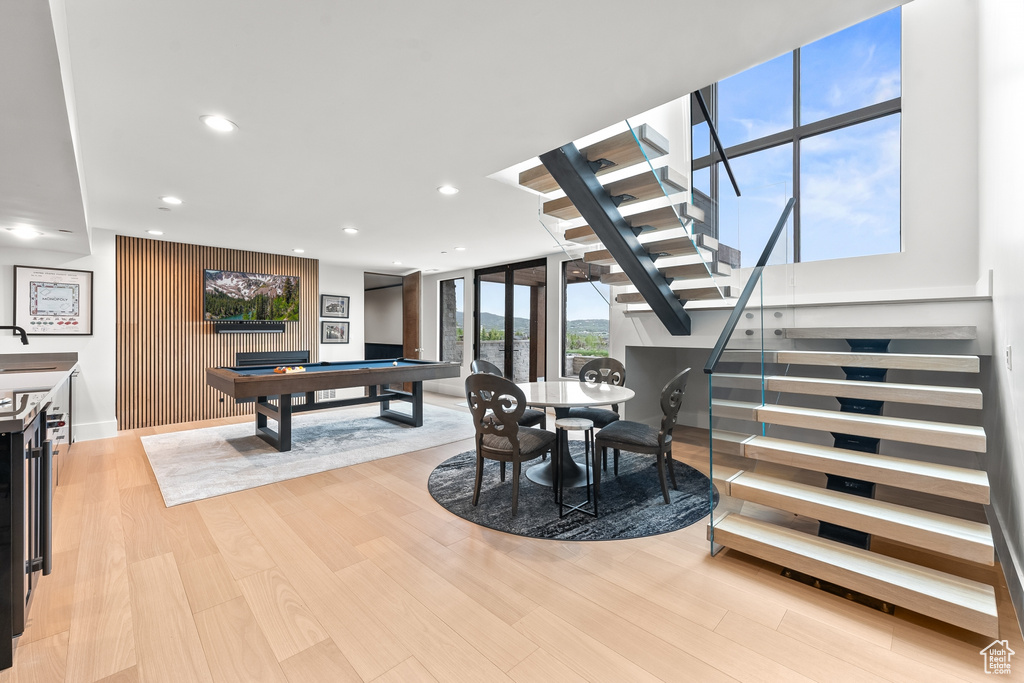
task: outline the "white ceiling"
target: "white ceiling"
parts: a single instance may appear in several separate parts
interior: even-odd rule
[[[89,226],[139,236],[158,228],[168,240],[290,254],[293,248],[305,248],[305,256],[387,273],[434,268],[445,270],[524,258],[547,252],[554,243],[537,220],[537,198],[486,176],[899,4],[894,0],[657,0],[629,3],[607,0],[523,0],[513,3],[456,1],[383,3],[247,0],[178,0],[173,3],[55,0],[57,40],[70,84]],[[82,227],[83,201],[77,179],[52,32],[45,41],[45,1],[35,0],[32,11],[9,8],[29,1],[5,3],[0,57],[7,66],[0,72],[0,183],[0,226],[27,221],[49,233],[32,246],[86,252],[88,243],[51,235],[57,227]],[[232,136],[217,135],[198,121],[206,113],[220,113],[240,125]],[[170,211],[158,211],[160,195],[180,196],[185,204]],[[461,188],[458,196],[441,196],[435,189],[446,182]],[[343,235],[345,225],[359,228],[358,236]],[[0,247],[15,243],[0,230]]]

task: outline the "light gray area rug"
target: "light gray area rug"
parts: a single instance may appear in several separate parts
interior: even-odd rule
[[[142,437],[141,441],[151,464],[165,502],[168,507],[316,473],[457,441],[474,436],[471,416],[466,412],[424,404],[424,425],[416,428],[379,418],[379,406],[375,405],[295,415],[292,422],[292,451],[279,452],[255,434],[254,420],[244,423]]]

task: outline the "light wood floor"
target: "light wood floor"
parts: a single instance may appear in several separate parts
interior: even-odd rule
[[[54,573],[43,579],[12,668],[0,674],[0,681],[134,682],[237,681],[595,681],[943,681],[984,679],[979,637],[912,614],[889,616],[782,578],[776,567],[730,551],[709,558],[704,522],[672,534],[630,541],[577,543],[531,540],[483,529],[446,513],[427,493],[425,482],[435,464],[472,446],[465,441],[166,509],[139,441],[142,435],[190,426],[129,432],[110,440],[76,443],[55,498]],[[1024,672],[1024,646],[1000,582],[1004,630]],[[432,397],[432,401],[451,405],[455,399]]]

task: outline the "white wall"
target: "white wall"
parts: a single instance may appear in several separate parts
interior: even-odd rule
[[[365,339],[366,343],[403,344],[403,314],[402,310],[403,290],[400,286],[378,289],[366,290],[364,294],[365,308]]]
[[[993,418],[987,425],[991,445],[986,463],[992,488],[992,516],[1006,543],[1009,557],[999,554],[1019,614],[1024,614],[1024,507],[1024,384],[1024,279],[1020,271],[1024,250],[1024,229],[1019,196],[1024,177],[1020,161],[1024,158],[1024,130],[1019,119],[1024,109],[1024,5],[1019,0],[989,0],[980,3],[978,92],[979,124],[979,163],[980,269],[993,271],[993,385],[986,401]],[[1012,347],[1012,370],[1006,360],[1006,348]]]
[[[5,324],[13,323],[13,265],[20,265],[68,268],[93,271],[93,335],[79,337],[31,336],[29,346],[23,346],[17,338],[0,333],[0,354],[15,353],[78,352],[81,371],[74,385],[74,428],[76,441],[116,436],[115,390],[116,370],[115,243],[114,232],[94,229],[92,235],[93,253],[87,257],[38,249],[5,249],[0,252],[0,320]]]
[[[349,297],[349,344],[319,344],[319,357],[321,361],[361,360],[365,357],[364,344],[366,327],[364,323],[364,313],[365,309],[363,273],[362,269],[355,269],[320,262],[319,267],[319,286],[321,294],[326,294]],[[363,395],[362,387],[338,391],[337,398],[347,398]],[[336,318],[320,318],[317,326],[319,335],[320,322],[326,320],[337,322]]]
[[[364,358],[364,343],[366,328],[364,322],[364,290],[362,270],[334,265],[321,262],[319,266],[319,282],[320,294],[326,294],[349,297],[349,344],[319,344],[319,358],[324,361],[358,360]],[[320,322],[327,321],[338,322],[346,319],[328,318],[319,318]],[[318,335],[320,325],[318,321]]]

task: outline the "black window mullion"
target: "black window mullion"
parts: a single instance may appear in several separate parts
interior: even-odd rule
[[[514,271],[512,266],[506,266],[505,279],[505,342],[504,346],[505,366],[505,373],[507,378],[514,379],[513,355],[514,337]]]
[[[792,196],[795,201],[794,208],[792,212],[793,232],[791,242],[793,250],[793,263],[800,263],[800,241],[801,219],[800,186],[800,134],[794,133],[792,152],[793,157],[792,166]],[[801,124],[800,110],[801,106],[801,79],[800,64],[801,52],[798,47],[793,53],[793,115],[794,131],[799,131]]]

